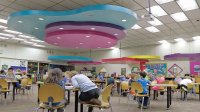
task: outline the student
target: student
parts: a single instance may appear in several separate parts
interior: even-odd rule
[[[136,81],[135,78],[136,74],[135,73],[131,73],[130,76],[130,78],[128,82],[129,84],[130,87],[131,85],[131,83]]]
[[[122,81],[126,81],[126,76],[125,75],[121,75],[119,80],[122,82]]]
[[[114,86],[114,80],[115,74],[113,74],[115,73],[111,74],[111,77],[107,79],[107,85],[113,84]]]
[[[102,72],[101,72],[97,75],[97,79],[102,80],[100,81],[104,81],[104,76]]]
[[[6,78],[6,74],[4,70],[1,70],[0,73],[0,78]]]
[[[6,78],[10,79],[11,80],[15,79],[15,74],[14,76],[13,68],[9,68],[7,73]]]
[[[69,75],[69,76],[71,79],[72,85],[76,88],[80,88],[81,94],[79,96],[79,100],[82,101],[90,103],[90,104],[101,105],[101,101],[98,100],[99,94],[99,90],[96,85],[96,84],[91,81],[88,77],[82,74],[78,74],[78,72],[74,71],[72,71]],[[88,109],[88,112],[92,112],[93,110],[92,106],[91,108],[90,106]]]
[[[59,85],[64,89],[65,88],[65,84],[63,80],[63,74],[61,70],[62,69],[56,68],[53,69],[48,72],[48,75],[45,81],[45,83],[55,83]],[[52,106],[58,106],[64,104],[66,101],[66,99],[64,99],[60,102],[52,104],[54,105]],[[57,109],[57,112],[64,112],[64,110],[60,108],[61,109]]]
[[[145,78],[147,74],[145,73],[147,72],[140,72],[140,75],[141,79],[138,79],[137,82],[138,82],[142,85],[143,91],[141,94],[147,94],[148,92],[147,86],[150,84],[150,81],[146,80]],[[146,109],[148,104],[148,99],[149,101],[148,97],[144,97],[143,108]],[[139,102],[139,106],[137,107],[141,107],[142,103],[142,97],[140,97],[139,100],[138,104]]]

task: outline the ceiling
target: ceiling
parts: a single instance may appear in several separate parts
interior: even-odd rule
[[[122,48],[126,47],[130,47],[147,45],[158,44],[158,41],[162,40],[166,40],[170,42],[174,42],[174,40],[172,39],[178,38],[182,38],[188,41],[191,41],[193,36],[195,36],[200,35],[200,8],[196,9],[187,11],[183,11],[176,1],[174,1],[162,4],[158,4],[155,0],[151,0],[151,6],[154,6],[159,5],[166,13],[167,14],[163,16],[155,17],[163,23],[162,25],[155,26],[160,32],[153,33],[146,30],[145,28],[148,27],[152,26],[151,24],[146,21],[148,20],[140,19],[139,19],[137,23],[141,28],[139,29],[130,29],[127,31],[127,35],[125,39],[121,40],[121,46]],[[22,10],[57,10],[67,10],[79,8],[83,6],[95,4],[106,4],[117,5],[129,8],[130,9],[137,13],[138,17],[140,17],[145,14],[148,14],[148,11],[145,9],[148,8],[148,0],[0,0],[0,18],[3,19],[7,19],[7,18],[11,13]],[[187,21],[177,22],[169,15],[173,14],[178,12],[184,12],[188,19]],[[64,48],[55,47],[44,42],[42,43],[37,43],[39,44],[47,46],[46,48],[55,49],[62,49]],[[2,41],[18,43],[19,41],[13,40],[2,40],[0,39]],[[84,51],[82,50],[65,49],[67,50],[74,51],[74,52],[79,51]],[[199,7],[200,4],[200,0],[196,0],[196,1]],[[20,42],[21,43],[23,44],[23,42]],[[118,45],[116,46],[119,46],[119,42]],[[153,11],[152,12],[154,15]]]

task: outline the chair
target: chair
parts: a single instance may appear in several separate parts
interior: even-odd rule
[[[120,95],[127,94],[129,93],[129,85],[127,81],[122,81],[120,85]],[[119,104],[120,102],[121,96],[120,98],[119,96]]]
[[[32,83],[33,85],[32,79],[28,78],[28,83],[27,87],[28,89],[32,89],[32,94],[33,92],[33,88]]]
[[[142,85],[140,83],[136,82],[132,82],[131,85],[131,91],[134,91],[136,93],[131,95],[138,97],[136,98],[141,97],[142,97],[142,101],[141,110],[142,112],[144,101],[144,97],[149,97],[149,95],[147,94],[141,94],[143,91]]]
[[[65,90],[60,86],[56,84],[52,83],[47,83],[49,84],[45,84],[41,86],[38,93],[39,101],[39,108],[38,107],[36,111],[38,112],[39,109],[44,109],[42,110],[44,111],[45,109],[49,109],[47,110],[50,111],[50,112],[55,110],[56,109],[63,108],[65,112],[65,109],[64,109],[67,103],[65,102],[64,102],[61,104],[55,106],[52,104],[57,103],[58,103],[64,100],[62,99],[65,99]]]
[[[10,92],[12,91],[8,89],[8,84],[6,80],[1,78],[0,79],[0,89],[1,87],[0,93],[4,93],[5,97],[4,95],[5,101],[6,104],[7,94],[9,92]]]
[[[104,110],[102,109],[109,109],[109,107],[111,112],[112,112],[112,106],[110,102],[110,99],[112,87],[114,85],[109,85],[103,89],[100,96],[101,104],[102,105],[97,105],[89,104],[84,102],[80,102],[81,104],[85,104],[89,107],[98,108],[102,111]]]
[[[200,77],[195,77],[195,81],[196,83],[200,83]]]
[[[24,91],[29,89],[27,88],[28,84],[28,78],[23,78],[21,81],[21,85],[20,83],[21,87],[20,90],[23,90],[23,94],[26,92]]]

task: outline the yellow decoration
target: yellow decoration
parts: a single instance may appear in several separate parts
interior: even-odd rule
[[[156,60],[160,60],[160,56],[152,55],[137,55],[133,56],[128,56],[128,58],[142,59]]]

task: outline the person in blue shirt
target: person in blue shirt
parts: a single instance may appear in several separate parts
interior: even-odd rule
[[[148,93],[148,89],[147,88],[149,87],[147,87],[150,83],[150,81],[146,79],[145,78],[147,74],[145,73],[147,72],[140,72],[140,75],[141,79],[138,79],[137,82],[138,82],[142,85],[143,91],[141,94],[147,94]],[[148,104],[149,99],[147,98],[149,97],[144,97],[143,108],[146,109]],[[141,98],[140,96],[139,100],[138,104],[139,102],[139,108],[141,106],[142,102],[142,96]]]
[[[104,76],[102,72],[100,72],[97,77],[99,80],[104,81]]]
[[[119,77],[121,78],[119,79],[122,83],[122,81],[126,81],[126,77],[127,76],[123,75]]]

